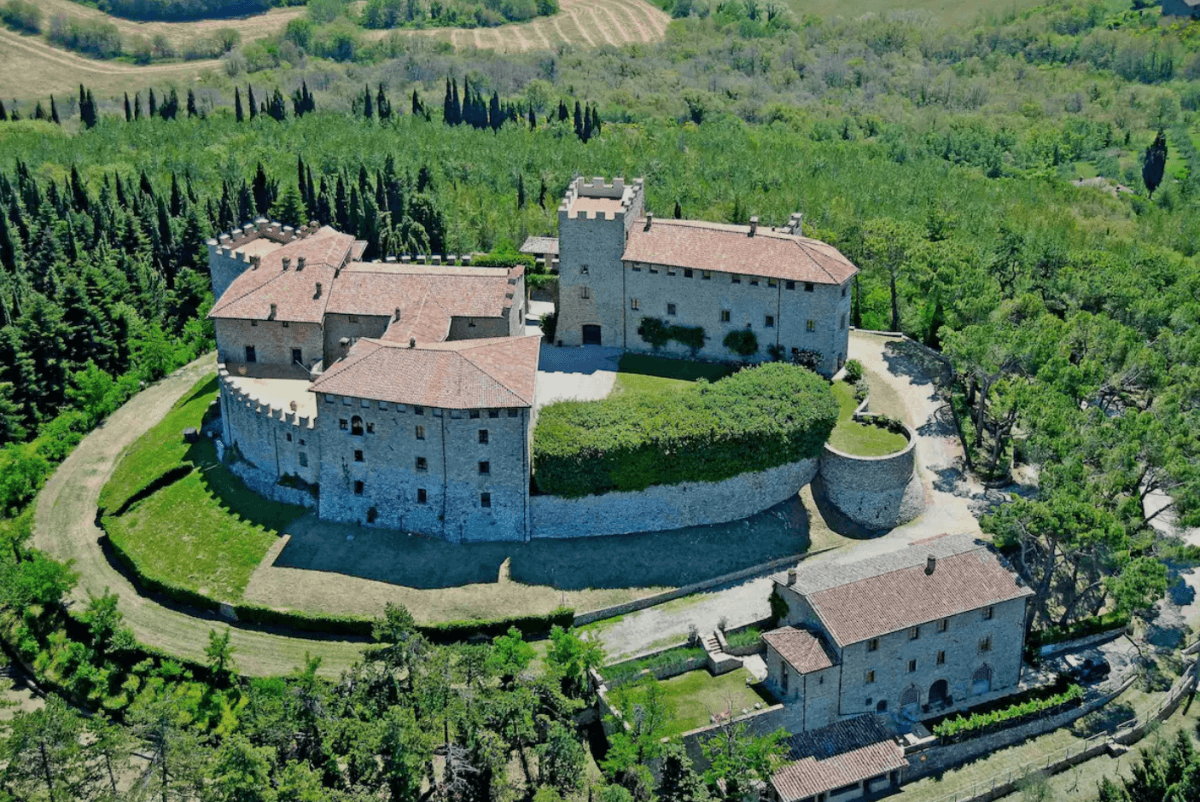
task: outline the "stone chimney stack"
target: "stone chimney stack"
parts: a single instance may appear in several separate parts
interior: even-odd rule
[[[759,221],[757,216],[751,216],[749,223],[749,236],[751,237],[755,236]]]
[[[282,259],[282,270],[286,272],[289,268],[291,260],[290,257],[284,256]]]
[[[277,313],[277,304],[271,302],[270,309],[269,320],[275,320]]]
[[[650,231],[653,221],[654,217],[653,213],[647,213],[646,218],[644,229],[646,231]]]
[[[251,269],[258,269],[260,262],[260,256],[255,255],[250,257]]]
[[[297,259],[297,271],[301,271],[305,268],[306,264],[306,256],[299,256]]]
[[[393,321],[399,321],[401,316],[400,308],[394,308],[394,314]]]
[[[797,571],[794,567],[788,569],[787,576],[787,586],[792,586],[796,584],[797,578]]]
[[[927,556],[927,562],[925,571],[926,575],[931,575],[934,573],[936,566],[936,557],[931,554]]]
[[[415,338],[410,338],[409,344],[409,348],[411,349],[415,348],[416,342]]]
[[[320,298],[322,294],[322,282],[315,282],[315,293],[314,298]]]

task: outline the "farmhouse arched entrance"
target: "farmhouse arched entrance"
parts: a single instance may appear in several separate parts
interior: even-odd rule
[[[948,705],[950,701],[948,686],[948,682],[944,679],[939,679],[931,685],[929,693],[929,703],[931,707],[939,707]]]
[[[900,695],[899,705],[901,714],[914,718],[917,714],[920,701],[920,691],[915,686],[911,686]]]
[[[989,693],[991,689],[992,671],[988,665],[984,664],[974,674],[972,680],[972,692],[975,696]]]
[[[601,330],[601,326],[593,324],[586,324],[582,326],[582,343],[585,345],[601,345],[602,341]]]

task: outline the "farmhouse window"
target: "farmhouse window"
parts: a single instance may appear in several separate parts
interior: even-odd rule
[[[796,282],[792,280],[786,281],[785,288],[788,290],[794,290]]]
[[[768,278],[768,286],[774,288],[778,286],[778,280],[774,278]]]
[[[369,408],[370,406],[370,401],[366,399],[362,399],[359,405],[363,408]]]
[[[364,491],[364,483],[360,480],[356,480],[354,483],[354,494],[359,496],[363,495]]]
[[[482,429],[478,431],[478,442],[481,444],[488,444],[489,440],[489,433],[487,429]]]
[[[670,316],[675,316],[677,307],[675,303],[667,303],[667,314]]]
[[[508,408],[508,415],[510,418],[514,418],[518,416],[518,410],[515,408]]]
[[[875,681],[875,671],[873,670],[866,671],[865,680],[866,684],[873,684]]]
[[[255,346],[247,345],[245,348],[245,361],[248,363],[256,363],[256,351]]]
[[[489,409],[488,412],[489,418],[499,418],[500,409]]]
[[[428,467],[427,460],[425,457],[417,457],[415,463],[415,467],[418,472],[422,472],[427,471]]]
[[[292,434],[287,432],[286,437],[286,441],[288,442],[292,442],[293,438]]]
[[[349,425],[347,419],[339,419],[339,429],[344,431],[348,429]]]
[[[811,282],[804,282],[804,292],[814,292],[814,284]]]
[[[773,328],[775,324],[775,320],[774,316],[770,315],[765,315],[765,328]]]
[[[630,269],[634,272],[641,272],[641,267],[636,264],[632,264]]]
[[[304,467],[308,467],[308,458],[306,452],[300,452],[298,455],[299,466]]]
[[[364,427],[363,420],[358,416],[353,416],[351,419],[351,434],[354,436],[362,436],[364,433]]]
[[[292,362],[294,363],[303,364],[302,353],[302,349],[296,348],[292,348]]]
[[[251,327],[257,327],[258,323],[258,321],[256,320],[251,320]]]
[[[781,687],[784,694],[788,694],[789,678],[786,663],[781,662],[780,666],[781,674]]]
[[[937,665],[944,665],[946,657],[945,656],[945,651],[939,651],[937,654],[937,659],[936,661]]]
[[[727,323],[731,322],[731,312],[728,310],[721,310],[720,315],[720,321],[723,323]]]
[[[656,266],[654,265],[649,265],[648,268],[649,268],[649,272],[653,274],[656,274],[660,272]]]
[[[741,284],[741,276],[738,274],[731,274],[731,284]]]
[[[711,280],[711,271],[704,270],[706,271],[702,271],[702,280]]]
[[[417,501],[419,504],[423,504],[427,503],[427,493],[426,489],[422,488],[418,488],[417,493]]]
[[[915,640],[919,639],[920,635],[920,626],[914,626],[909,628],[909,640]]]
[[[589,275],[589,269],[588,265],[582,265],[580,268],[580,275]]]
[[[687,278],[692,278],[694,273],[695,272],[691,269],[685,269],[684,272],[684,277]]]
[[[590,289],[585,286],[580,286],[580,299],[590,299]]]
[[[473,409],[469,411],[469,419],[478,419],[480,416],[480,411],[477,409]]]
[[[490,461],[480,461],[478,464],[478,471],[480,475],[490,475]]]
[[[425,427],[422,425],[415,425],[415,438],[418,440],[425,440]]]
[[[938,623],[938,627],[937,631],[940,633],[944,633],[948,630],[949,618],[942,618]]]
[[[630,304],[631,310],[636,311],[640,309],[640,300],[635,298],[630,298]]]
[[[491,508],[491,496],[489,492],[484,492],[480,494],[480,503],[481,507],[486,508]]]
[[[750,277],[749,284],[752,286],[758,286],[759,284],[759,279],[754,277]]]
[[[290,324],[289,323],[288,321],[283,321],[282,323],[282,327],[284,328],[288,328]]]
[[[809,319],[806,323],[806,331],[812,333],[816,331],[816,324],[815,320]]]
[[[364,462],[364,452],[360,449],[354,451],[354,458],[355,462]]]
[[[990,636],[984,638],[980,641],[979,648],[979,652],[987,652],[991,651],[992,642]]]
[[[868,651],[873,652],[878,651],[879,645],[879,638],[873,638],[868,641]]]
[[[908,673],[915,673],[917,669],[917,662],[914,658],[908,661]]]

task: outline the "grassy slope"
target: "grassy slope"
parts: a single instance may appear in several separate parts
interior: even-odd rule
[[[195,590],[221,600],[239,601],[251,575],[276,538],[277,533],[306,511],[302,508],[269,501],[250,492],[217,460],[212,442],[203,440],[192,447],[182,441],[181,430],[188,426],[198,426],[216,391],[216,378],[203,380],[160,422],[128,450],[101,496],[105,508],[114,512],[139,490],[171,469],[183,465],[196,466],[190,474],[134,503],[129,510],[120,516],[106,515],[103,522],[111,540],[132,557],[146,576]]]
[[[902,450],[908,442],[904,436],[873,425],[865,425],[852,420],[852,414],[858,403],[855,399],[853,386],[841,381],[833,383],[832,389],[839,406],[839,420],[829,440],[831,446],[846,453],[862,456],[882,456]]]

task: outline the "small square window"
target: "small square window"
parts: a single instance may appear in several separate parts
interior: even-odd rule
[[[351,323],[357,323],[359,322],[358,317],[357,315],[349,315],[348,318],[348,322]]]
[[[633,264],[635,265],[631,265],[631,270],[634,272],[641,272],[641,268],[639,265]]]
[[[426,489],[422,488],[418,488],[417,493],[417,501],[419,504],[423,504],[427,503],[427,493]]]
[[[469,419],[476,419],[480,418],[480,410],[476,409],[469,410]]]
[[[361,450],[354,450],[354,461],[359,463],[364,462],[364,452]]]
[[[585,286],[580,287],[580,299],[590,299],[590,289]]]
[[[766,315],[765,318],[765,324],[764,324],[766,328],[773,328],[775,324],[775,320],[774,316],[770,315]]]
[[[983,620],[992,620],[994,616],[994,607],[988,606],[990,607],[985,608],[983,614]]]
[[[867,670],[865,676],[865,682],[868,684],[873,684],[875,681],[875,670]]]
[[[369,434],[373,434],[375,431],[375,426],[373,422],[366,422],[366,432]]]
[[[499,418],[500,409],[489,409],[488,414],[489,418]]]
[[[287,433],[286,436],[286,440],[287,442],[291,442],[293,441],[293,437],[291,433]]]
[[[702,280],[711,280],[711,271],[704,270],[706,271],[702,271]]]
[[[812,333],[816,331],[816,324],[815,320],[810,319],[806,321],[806,332]]]
[[[513,418],[518,417],[518,410],[515,408],[509,408],[507,412],[508,412],[508,417]]]
[[[878,651],[879,647],[879,638],[873,638],[868,641],[868,651],[873,652]]]
[[[768,286],[774,288],[778,286],[778,280],[774,278],[768,278]]]
[[[640,300],[635,298],[630,298],[630,306],[631,310],[636,311],[640,310]]]
[[[814,292],[814,284],[811,282],[804,282],[804,292]]]
[[[484,492],[480,494],[480,506],[484,508],[491,508],[491,496],[489,492]]]
[[[752,278],[754,277],[750,278],[749,283],[752,286],[758,286],[759,284],[759,279],[757,278]]]
[[[946,655],[945,651],[940,651],[937,653],[937,657],[936,661],[937,665],[944,665],[945,663]]]
[[[427,471],[428,467],[427,463],[427,459],[424,457],[417,457],[415,461],[415,467],[418,472],[422,472]]]
[[[649,267],[649,271],[651,274],[655,274],[659,273],[659,272],[658,268],[654,265],[650,265]]]
[[[937,630],[939,633],[943,633],[947,631],[948,627],[949,619],[945,618],[939,621]]]
[[[251,327],[257,327],[258,323],[258,321],[256,320],[251,320]]]
[[[489,433],[487,429],[482,429],[478,431],[478,442],[481,444],[487,444],[489,441]]]
[[[676,304],[672,303],[667,303],[667,315],[672,316],[676,316],[676,308],[677,310]]]
[[[300,446],[304,446],[306,445],[306,441],[302,438],[298,441]]]
[[[330,394],[326,394],[325,397],[325,402],[328,403],[334,403],[335,399],[334,395]]]
[[[589,275],[589,269],[588,265],[582,265],[579,271],[581,275]]]
[[[992,642],[990,637],[985,637],[980,641],[979,648],[979,652],[987,652],[991,651]]]
[[[685,278],[692,278],[694,273],[693,269],[685,269],[683,272]]]
[[[302,349],[296,348],[291,349],[292,359],[293,364],[303,364],[302,353]]]
[[[490,475],[490,461],[480,461],[478,464],[478,471],[480,475]]]
[[[414,405],[413,409],[414,415],[424,415],[424,407]]]
[[[383,410],[387,410],[388,408],[387,402],[382,401],[378,401],[378,409]]]
[[[917,661],[914,659],[908,661],[908,673],[915,673],[917,669]]]
[[[720,313],[720,322],[725,323],[731,322],[731,312],[728,310],[722,310]]]
[[[667,270],[667,275],[670,276],[674,276],[676,275],[676,271],[673,267],[668,267]]]
[[[425,440],[425,427],[422,425],[415,425],[415,439],[420,440]]]
[[[369,408],[370,406],[370,401],[366,399],[362,399],[360,402],[360,406],[363,408]]]
[[[351,399],[348,397],[343,397],[342,400],[342,404],[347,406],[351,405]]]
[[[306,452],[300,452],[298,455],[299,465],[302,467],[308,467],[308,458]]]
[[[919,639],[920,635],[920,626],[914,626],[909,629],[909,640],[915,640]]]
[[[741,276],[738,274],[731,274],[731,284],[741,284]]]
[[[356,480],[354,483],[354,494],[359,496],[363,495],[364,491],[364,485],[363,481]]]
[[[289,328],[289,322],[287,321],[283,321],[282,323],[282,327],[285,328]]]
[[[796,281],[791,280],[787,280],[784,287],[788,290],[795,290]]]
[[[339,429],[345,431],[349,429],[348,421],[345,419],[339,419]]]

